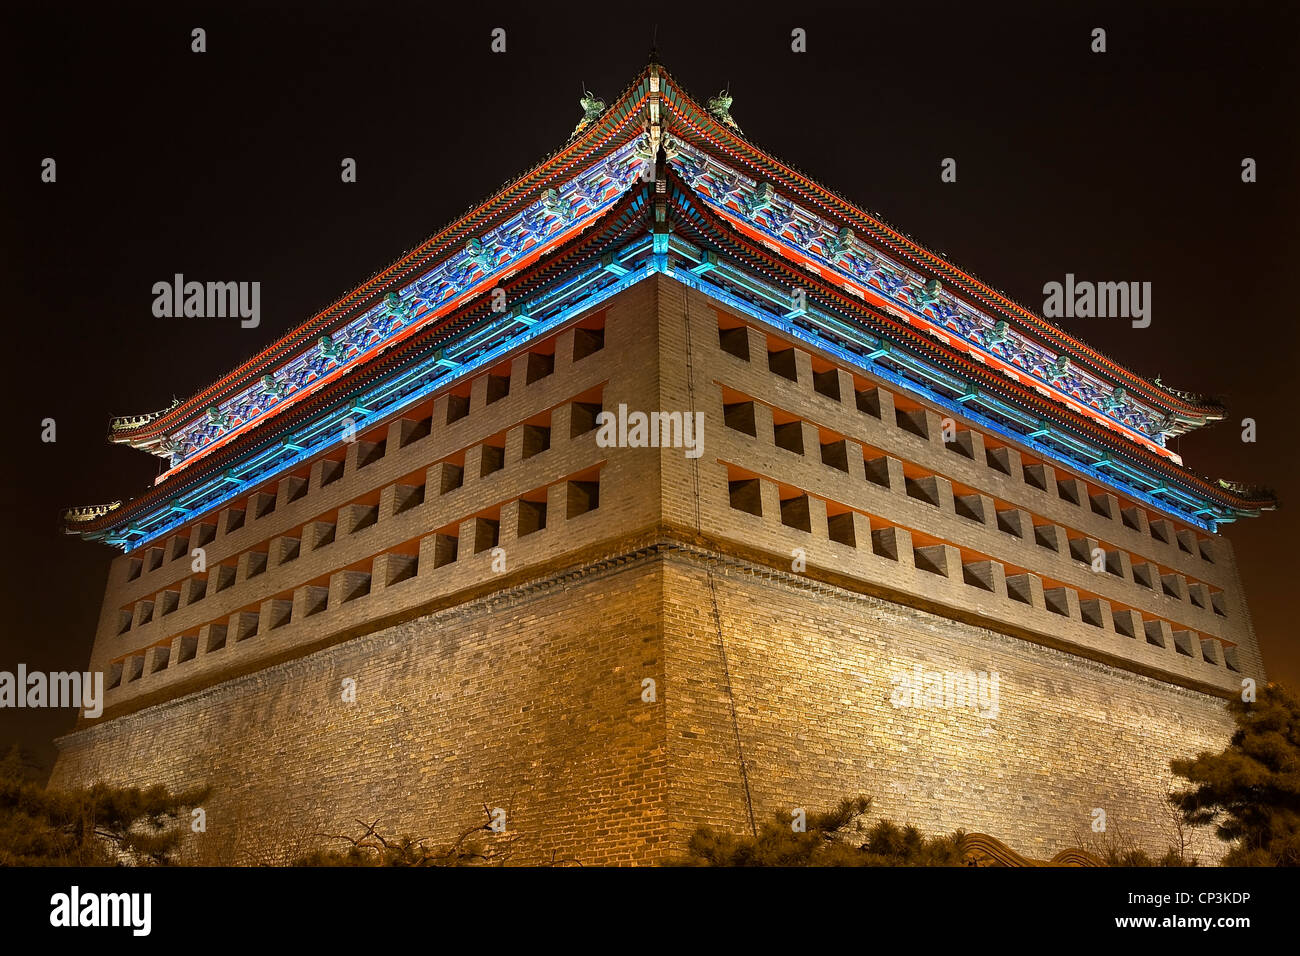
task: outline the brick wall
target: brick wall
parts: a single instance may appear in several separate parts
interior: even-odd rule
[[[914,609],[833,588],[817,588],[791,575],[755,574],[741,566],[676,559],[667,562],[664,579],[667,736],[673,811],[670,815],[674,842],[683,842],[696,825],[709,824],[743,832],[749,825],[707,574],[712,569],[740,740],[746,760],[755,814],[760,824],[775,812],[828,809],[846,795],[871,794],[876,813],[935,833],[961,829],[991,833],[1026,856],[1045,859],[1088,838],[1093,808],[1105,809],[1110,834],[1123,833],[1158,855],[1176,840],[1159,802],[1172,784],[1169,759],[1224,747],[1234,726],[1221,700]],[[999,673],[998,716],[988,719],[972,709],[895,707],[891,701],[895,673],[919,664],[926,671],[983,671]],[[1193,848],[1204,862],[1223,854],[1217,840],[1202,832]]]
[[[660,285],[660,402],[665,409],[692,407],[705,413],[705,455],[694,461],[675,453],[662,456],[663,521],[699,531],[725,546],[763,551],[780,567],[790,568],[796,547],[805,555],[809,571],[850,577],[853,586],[1040,642],[1224,695],[1239,693],[1242,676],[1263,679],[1264,669],[1230,545],[1225,538],[1194,533],[1147,506],[1137,510],[1137,529],[1126,523],[1119,499],[1107,489],[1087,484],[1060,462],[1044,466],[1045,490],[1021,466],[1022,450],[1006,444],[1008,474],[986,462],[983,434],[959,416],[949,419],[963,431],[968,457],[943,439],[939,425],[948,412],[902,395],[900,389],[832,365],[823,357],[723,308],[706,296],[667,280]],[[760,485],[761,515],[748,514],[729,503],[729,478],[755,478]],[[719,324],[741,322],[749,357],[742,359],[720,347]],[[829,536],[828,515],[848,509],[857,541],[849,547]],[[807,531],[782,522],[782,499],[806,496]],[[726,425],[724,408],[735,401],[752,405],[753,433]],[[927,423],[928,436],[913,435],[895,421],[894,408],[907,404]],[[945,575],[918,570],[912,546],[936,548]],[[789,418],[803,451],[792,451],[774,439],[774,426]],[[867,478],[864,455],[889,462],[886,486]],[[1003,574],[1033,586],[1028,604],[1009,598]],[[769,350],[787,350],[793,381],[769,368]],[[986,589],[969,584],[965,565],[987,572],[989,563],[999,565]],[[901,543],[898,554],[887,560],[872,533],[881,532]],[[824,458],[822,443],[839,443],[847,467],[834,467]],[[856,403],[857,389],[870,389],[881,407],[872,415]],[[838,398],[818,390],[816,376],[837,376]],[[956,509],[956,488],[983,513],[980,517]],[[934,500],[920,501],[913,476],[923,475]],[[1095,571],[1087,559],[1097,548],[1106,554],[1106,569]],[[1024,521],[1021,537],[1008,532],[1001,519]],[[1148,569],[1149,587],[1138,584],[1134,567]],[[1150,522],[1159,522],[1168,540],[1152,535]],[[1120,630],[1135,613],[1131,637]],[[1054,607],[1042,597],[1046,588],[1056,600]],[[1034,540],[1043,531],[1052,548]]]
[[[381,820],[386,831],[448,840],[483,818],[482,805],[508,807],[515,862],[646,863],[679,853],[695,826],[707,823],[743,832],[748,823],[736,745],[744,749],[756,816],[828,808],[844,795],[870,793],[880,814],[939,833],[959,827],[993,833],[1023,854],[1042,858],[1081,841],[1097,807],[1106,810],[1109,826],[1158,853],[1174,838],[1158,802],[1170,785],[1169,759],[1225,744],[1232,724],[1217,699],[920,611],[739,562],[677,550],[592,563],[581,573],[527,586],[333,647],[65,737],[53,786],[100,778],[117,783],[212,784],[207,833],[187,844],[193,860],[220,863],[282,862],[326,842],[318,835],[356,832],[356,819]],[[895,708],[889,699],[897,670],[998,672],[999,715],[985,718],[973,710]],[[712,572],[728,667],[723,669],[707,573]],[[340,684],[346,676],[357,680],[357,702],[343,703]],[[1221,851],[1203,836],[1194,848],[1207,860]],[[643,678],[656,680],[657,702],[642,701]]]
[[[207,833],[188,840],[190,860],[215,864],[281,863],[328,842],[318,834],[359,834],[357,819],[380,820],[383,833],[447,840],[486,820],[483,805],[508,809],[508,836],[517,836],[511,861],[536,864],[556,857],[608,863],[644,863],[662,852],[666,822],[663,708],[641,703],[641,679],[662,672],[659,568],[644,564],[618,573],[589,571],[586,575],[491,598],[354,640],[65,737],[51,787],[99,779],[123,785],[159,782],[177,788],[206,782],[215,788],[206,808]],[[343,679],[356,680],[356,703],[343,702]]]
[[[434,396],[426,435],[423,410],[388,421],[383,458],[361,464],[378,443],[354,442],[341,462],[268,484],[277,506],[260,518],[252,495],[239,528],[229,508],[198,520],[182,542],[114,562],[91,664],[106,670],[129,653],[142,671],[110,692],[105,718],[64,738],[52,783],[213,784],[206,835],[191,842],[192,858],[210,862],[282,862],[377,817],[388,831],[446,841],[483,818],[483,805],[507,807],[519,863],[569,857],[588,863],[651,862],[678,851],[695,825],[748,826],[737,748],[746,754],[755,813],[826,808],[846,794],[872,793],[879,812],[932,831],[986,829],[1025,855],[1042,857],[1079,842],[1098,807],[1119,831],[1160,853],[1172,839],[1158,801],[1169,788],[1168,760],[1223,746],[1232,729],[1220,700],[1263,669],[1227,542],[1170,526],[1168,541],[1149,534],[1155,511],[1126,524],[1115,494],[1092,493],[1063,467],[1038,489],[1008,450],[1009,473],[992,468],[967,421],[962,455],[936,435],[937,412],[798,347],[781,359],[792,380],[769,368],[768,350],[790,347],[750,321],[742,330],[747,360],[724,349],[718,323],[745,323],[673,280],[659,276],[627,291],[601,309],[605,347],[575,361],[573,325],[554,338],[554,372],[530,382],[527,351],[502,360],[511,390],[491,402],[487,374],[467,384],[468,416],[450,417],[451,392]],[[572,403],[595,388],[605,409],[705,413],[704,456],[688,459],[680,449],[598,448],[592,431],[571,435]],[[890,701],[894,672],[912,669],[999,673],[998,718],[963,710],[895,708]],[[567,479],[599,467],[599,509],[567,517]],[[1070,554],[1070,536],[1128,555],[1100,574]],[[734,508],[728,486],[736,468],[756,477],[758,515]],[[723,407],[740,396],[753,404],[753,434],[726,426]],[[508,569],[469,545],[493,521]],[[548,502],[546,528],[525,534],[522,499]],[[1133,562],[1149,562],[1173,590],[1135,584]],[[794,419],[802,455],[774,440],[778,417]],[[885,486],[869,479],[863,459],[868,447],[888,460]],[[208,573],[200,588],[187,557],[196,542],[208,549]],[[1024,604],[1010,599],[1006,576],[1038,580]],[[1113,620],[1124,612],[1156,630],[1126,637]],[[799,497],[806,530],[781,520],[791,494]],[[482,474],[485,444],[504,448],[502,469]],[[899,424],[894,403],[930,429],[920,437]],[[877,386],[878,412],[863,412],[854,391]],[[444,492],[444,463],[454,458],[463,482]],[[460,535],[456,560],[443,563],[440,538]],[[357,680],[357,703],[341,701],[343,678]],[[658,702],[641,701],[644,677],[657,680]],[[550,447],[531,430],[550,411]],[[994,507],[1015,517],[1020,537],[999,524]],[[257,636],[239,642],[236,628],[257,622]],[[657,542],[672,542],[657,557],[635,556]],[[791,574],[795,548],[808,566]],[[1057,549],[1040,546],[1036,524]]]
[[[379,627],[387,618],[406,616],[504,579],[488,551],[474,551],[474,519],[485,515],[498,523],[498,544],[505,549],[507,573],[547,562],[631,528],[652,525],[657,516],[657,459],[597,447],[594,428],[574,429],[575,404],[652,406],[658,369],[640,349],[653,347],[656,334],[655,288],[648,284],[630,289],[607,307],[576,321],[604,327],[604,347],[575,361],[575,325],[502,361],[495,369],[435,396],[430,406],[408,411],[365,432],[387,436],[382,458],[363,465],[370,442],[364,435],[305,466],[302,486],[291,476],[273,481],[158,544],[115,559],[110,573],[90,665],[108,674],[107,712],[110,717]],[[614,492],[603,496],[598,509],[569,519],[566,481],[595,470]],[[520,535],[520,499],[529,495],[547,504],[546,528]],[[550,446],[536,454],[525,439],[532,422],[550,424]],[[551,373],[529,382],[529,356],[543,349],[554,357]],[[464,537],[453,561],[440,563],[436,533]],[[485,475],[481,466],[484,446],[494,443],[505,451],[502,468]],[[509,394],[488,402],[489,375],[509,371]],[[468,414],[449,422],[449,399],[459,390],[469,396]],[[410,577],[394,576],[390,555],[420,559]],[[190,544],[206,548],[206,573],[193,573]],[[460,472],[453,488],[443,490],[443,465],[454,460]],[[264,495],[277,501],[273,511],[256,517],[255,502]],[[244,619],[258,623],[254,638],[235,640]],[[336,480],[328,481],[329,454],[339,459]],[[136,680],[129,663],[144,659]],[[287,607],[290,620],[273,628]]]

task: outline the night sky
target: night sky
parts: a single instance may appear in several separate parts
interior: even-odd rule
[[[1284,509],[1229,527],[1270,677],[1300,684],[1300,645],[1294,636],[1297,476],[1297,339],[1292,266],[1300,258],[1297,120],[1300,16],[1273,3],[962,4],[569,4],[229,4],[44,4],[40,14],[8,12],[0,38],[5,85],[3,216],[5,500],[0,670],[83,670],[87,663],[112,550],[58,534],[60,509],[140,495],[159,471],[159,458],[106,443],[109,416],[149,412],[188,397],[385,266],[564,143],[578,119],[582,85],[611,102],[644,66],[656,26],[661,62],[700,101],[730,83],[733,114],[751,140],[1038,312],[1048,280],[1151,281],[1152,325],[1135,330],[1126,319],[1062,319],[1063,327],[1137,372],[1226,401],[1230,419],[1174,442],[1193,470],[1275,488]],[[151,286],[179,272],[199,280],[261,281],[261,328],[242,329],[237,319],[155,319]],[[72,728],[73,711],[0,711],[0,746],[17,740],[52,759],[51,737]],[[356,158],[358,183],[340,183],[342,158]],[[1107,29],[1107,53],[1090,53],[1092,28]],[[1241,182],[1242,158],[1257,159],[1258,183]],[[1242,443],[1240,420],[1257,420],[1258,443]],[[207,53],[190,52],[192,28],[207,30]],[[793,28],[807,30],[808,53],[790,52]],[[957,159],[958,182],[940,182],[943,158]],[[57,160],[57,183],[39,181],[44,157]],[[490,32],[507,30],[507,53],[490,52]],[[42,419],[56,419],[57,442],[41,442]]]

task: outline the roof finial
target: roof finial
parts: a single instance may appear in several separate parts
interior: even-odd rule
[[[649,64],[659,64],[657,45],[657,34],[658,26],[656,22],[652,27],[652,35],[649,56]]]
[[[710,99],[708,103],[708,112],[716,119],[725,125],[741,133],[739,125],[730,114],[730,108],[733,102],[733,98],[730,93],[730,85],[728,80],[726,89]]]
[[[579,103],[583,110],[583,116],[569,138],[574,138],[599,117],[607,108],[605,101],[586,89],[584,82]]]

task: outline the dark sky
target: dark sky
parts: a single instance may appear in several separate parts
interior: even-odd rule
[[[1176,448],[1199,472],[1273,486],[1285,503],[1297,501],[1297,340],[1292,265],[1300,258],[1297,120],[1300,17],[1276,3],[954,4],[560,4],[173,4],[25,4],[41,13],[8,13],[0,41],[5,95],[3,209],[5,500],[0,669],[81,670],[87,662],[111,551],[56,533],[60,508],[139,495],[158,472],[158,459],[104,441],[110,415],[149,412],[196,391],[411,248],[564,142],[578,118],[581,83],[611,101],[644,65],[655,25],[662,62],[700,100],[730,83],[734,115],[752,140],[1034,309],[1041,308],[1043,283],[1065,277],[1152,282],[1153,324],[1140,330],[1119,319],[1063,320],[1066,328],[1136,371],[1227,400],[1232,419],[1181,439]],[[1286,509],[1229,527],[1271,676],[1300,684],[1300,647],[1294,637],[1296,511]],[[154,319],[151,286],[178,272],[201,279],[262,282],[262,327],[247,331],[230,319]],[[17,739],[51,757],[50,737],[72,727],[72,711],[0,711],[0,745]],[[1237,421],[1256,418],[1259,442],[1244,445]],[[358,183],[340,183],[341,158],[357,159]],[[206,28],[208,53],[190,53],[190,30]],[[1092,28],[1106,28],[1108,53],[1089,52]],[[958,183],[940,183],[942,158],[957,159]],[[490,30],[507,30],[507,53],[490,53]],[[807,30],[808,53],[790,52],[792,28]],[[40,183],[41,160],[57,159],[57,183]],[[1240,162],[1257,159],[1259,182],[1242,184]],[[57,420],[57,443],[41,443],[41,420]]]

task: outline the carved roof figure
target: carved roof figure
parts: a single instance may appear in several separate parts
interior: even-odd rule
[[[607,105],[605,101],[588,90],[579,100],[584,115],[570,135],[570,139],[577,137],[582,131],[605,112]]]
[[[710,98],[708,105],[708,112],[722,123],[738,132],[742,132],[738,124],[730,114],[730,109],[734,100],[728,89],[720,92],[715,96]]]

